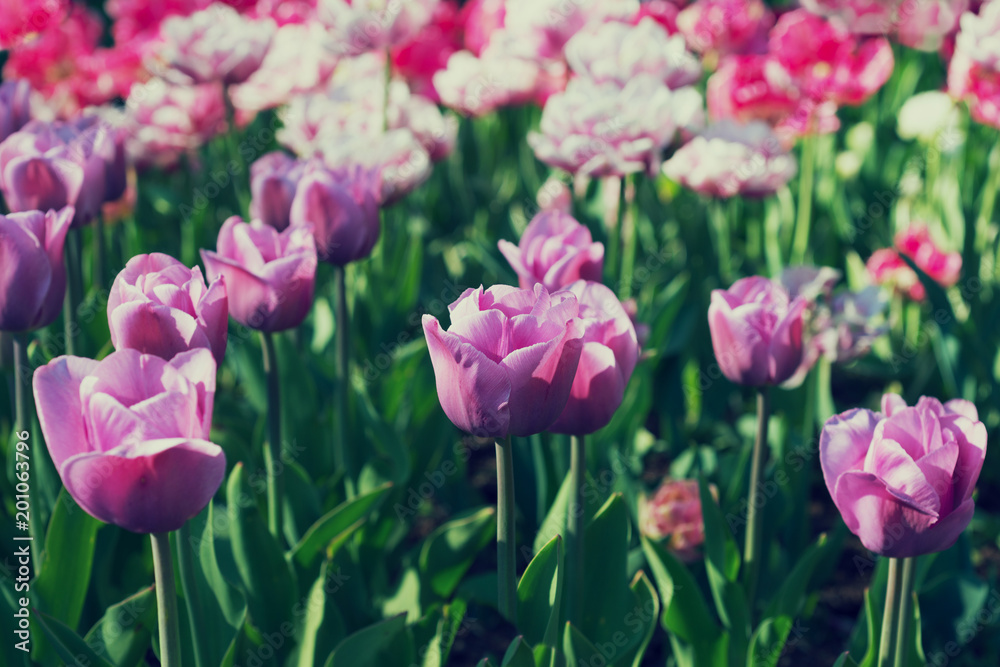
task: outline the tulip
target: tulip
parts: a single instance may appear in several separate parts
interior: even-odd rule
[[[29,83],[24,80],[11,80],[0,83],[0,143],[11,134],[21,129],[30,119],[30,98],[31,88]]]
[[[934,241],[927,226],[922,224],[914,224],[900,232],[895,239],[895,245],[900,253],[912,259],[919,269],[944,287],[949,287],[957,283],[960,276],[962,264],[962,258],[959,252],[943,252]]]
[[[314,163],[307,168],[299,183],[290,211],[291,226],[298,228],[311,226],[315,236],[318,255],[321,260],[339,266],[367,257],[371,252],[380,235],[379,204],[379,177],[372,171],[361,168],[332,170]]]
[[[983,5],[978,14],[967,12],[960,17],[960,30],[956,38],[954,55],[951,61],[948,74],[948,91],[954,98],[967,101],[972,117],[978,122],[1000,128],[1000,58],[997,54],[996,37],[1000,28],[1000,3],[990,2]]]
[[[640,497],[638,508],[640,532],[654,540],[667,539],[667,548],[684,561],[690,562],[699,558],[699,548],[704,542],[705,537],[699,485],[696,480],[676,480],[667,478],[661,484],[651,498]],[[716,491],[713,485],[711,489],[714,496]]]
[[[873,282],[877,285],[885,285],[891,287],[895,292],[902,294],[915,301],[923,301],[926,297],[926,291],[917,274],[900,256],[893,248],[882,248],[873,252],[866,264],[867,271]]]
[[[782,383],[793,375],[803,357],[803,317],[808,301],[802,297],[791,298],[784,287],[765,278],[755,276],[739,280],[727,290],[713,290],[708,315],[713,348],[722,373],[733,382],[757,387]]]
[[[0,331],[21,332],[41,328],[53,322],[58,315],[63,302],[66,286],[65,264],[63,258],[63,245],[74,215],[73,207],[66,207],[61,210],[16,212],[0,217],[0,276]]]
[[[700,0],[679,11],[676,20],[677,26],[690,48],[696,52],[723,54],[765,50],[767,31],[774,25],[775,16],[761,0]]]
[[[280,231],[288,227],[290,220],[290,212],[293,199],[304,169],[304,163],[280,151],[265,154],[251,165],[251,186],[252,198],[250,206],[251,218],[258,219]]]
[[[504,0],[471,0],[462,7],[460,19],[463,23],[464,43],[467,49],[478,57],[486,47],[492,34],[502,28],[505,20],[506,9]]]
[[[772,194],[787,184],[797,171],[797,163],[770,128],[764,122],[756,121],[743,125],[725,119],[710,127],[706,131],[677,150],[663,166],[663,171],[669,178],[705,195],[717,197],[730,197],[738,195],[760,197]]]
[[[249,328],[265,332],[274,332],[297,327],[304,319],[312,306],[317,262],[315,244],[310,230],[293,226],[280,233],[274,228],[259,221],[245,223],[236,215],[224,222],[218,237],[217,251],[201,250],[209,282],[214,284],[220,277],[224,279],[228,295],[229,314],[239,323]]]
[[[452,0],[444,0],[435,7],[431,21],[408,41],[392,49],[392,64],[394,73],[404,78],[414,92],[426,97],[436,104],[441,101],[433,83],[433,76],[436,72],[445,68],[451,55],[461,49],[463,36],[462,24],[463,20],[457,3]]]
[[[500,240],[497,246],[519,276],[520,288],[531,288],[537,283],[541,283],[550,291],[556,291],[579,280],[600,281],[603,270],[604,244],[593,242],[590,230],[567,213],[560,211],[543,211],[535,216],[528,225],[517,246],[506,240]]]
[[[321,0],[317,6],[317,16],[334,34],[334,43],[338,54],[344,56],[354,56],[371,51],[381,51],[411,41],[431,20],[439,0],[412,0],[396,3],[387,3],[382,0]]]
[[[19,0],[15,2],[5,2],[0,5],[0,49],[10,49],[17,46],[26,41],[36,33],[44,31],[48,26],[59,23],[67,13],[68,0]]]
[[[446,414],[457,427],[480,437],[504,438],[510,435],[525,436],[541,432],[553,424],[566,406],[582,351],[584,329],[578,317],[579,305],[575,295],[567,290],[550,294],[542,284],[536,284],[532,290],[501,285],[467,290],[450,306],[451,324],[446,331],[432,315],[423,315],[422,324],[435,372],[439,399]]]
[[[162,533],[178,529],[209,503],[225,475],[225,457],[221,448],[209,441],[215,386],[216,365],[208,349],[185,352],[168,361],[132,350],[119,350],[100,362],[71,356],[58,357],[34,373],[34,393],[41,427],[53,462],[68,492],[84,510],[99,520],[139,533]]]
[[[220,82],[227,85],[245,82],[260,66],[270,45],[277,27],[273,20],[268,17],[253,19],[242,16],[230,6],[220,3],[215,3],[207,8],[186,16],[171,16],[160,25],[162,43],[157,50],[151,69],[156,70],[155,64],[162,63],[168,68],[163,73],[165,77],[182,84]]]
[[[853,409],[830,418],[822,430],[820,442],[820,460],[826,485],[847,526],[870,551],[896,559],[943,551],[953,545],[972,518],[974,507],[972,493],[982,467],[987,445],[987,432],[972,402],[958,399],[942,403],[934,398],[922,397],[914,407],[908,407],[899,395],[888,394],[882,398],[882,413],[863,409]]]
[[[200,268],[189,269],[174,258],[160,253],[132,257],[115,279],[110,292],[107,310],[112,344],[119,350],[128,348],[169,360],[179,353],[204,347],[211,351],[217,364],[222,365],[227,343],[228,305],[226,283],[219,277],[206,287]]]

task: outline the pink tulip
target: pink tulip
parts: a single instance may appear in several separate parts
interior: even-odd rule
[[[375,246],[380,234],[379,205],[379,182],[375,173],[361,168],[330,170],[313,163],[307,169],[299,183],[290,211],[290,219],[292,227],[311,227],[316,239],[316,247],[321,260],[340,266],[367,257]]]
[[[667,548],[682,560],[688,562],[695,560],[699,557],[699,548],[704,542],[705,536],[699,486],[696,480],[677,480],[666,478],[656,491],[652,498],[640,497],[638,509],[640,531],[649,538],[656,540],[668,538]],[[710,488],[714,496],[716,492],[714,486]]]
[[[44,31],[48,26],[59,23],[67,13],[68,0],[19,0],[0,3],[0,49],[10,49],[18,46],[36,33]]]
[[[783,286],[766,278],[755,276],[738,280],[727,290],[713,290],[708,315],[713,348],[722,373],[733,382],[751,386],[780,384],[793,376],[803,358],[804,315],[809,302],[803,297],[792,298]]]
[[[21,129],[30,119],[30,110],[29,101],[31,90],[30,84],[24,80],[3,81],[0,85],[0,143],[11,134]]]
[[[226,285],[221,279],[216,279],[207,288],[199,268],[190,269],[168,255],[154,253],[131,258],[112,284],[107,309],[111,340],[116,349],[132,349],[169,360],[179,353],[198,348],[207,348],[211,350],[217,364],[222,365],[227,343],[228,305]]]
[[[567,405],[557,420],[548,430],[552,432],[582,435],[592,433],[607,425],[623,401],[625,389],[638,360],[639,349],[636,332],[630,317],[612,290],[600,283],[580,280],[567,287],[567,291],[576,295],[579,303],[580,317],[584,328],[583,347]]]
[[[477,57],[481,54],[489,42],[490,36],[504,26],[506,9],[504,0],[471,0],[462,7],[460,16],[463,26],[465,47]]]
[[[499,285],[488,288],[467,289],[450,307],[452,324],[444,331],[432,315],[423,315],[422,323],[436,378],[438,397],[445,413],[458,428],[479,437],[502,438],[510,435],[525,436],[540,432],[552,425],[566,406],[582,351],[584,329],[578,317],[579,306],[575,295],[567,291],[550,294],[540,283],[531,290]]]
[[[767,124],[757,121],[742,125],[725,119],[718,122],[677,150],[663,166],[663,174],[697,192],[714,197],[730,197],[738,195],[760,197],[771,195],[785,185],[797,172],[797,163]]]
[[[12,213],[0,217],[0,318],[0,331],[19,332],[45,327],[57,318],[65,295],[66,281],[63,253],[64,241],[74,215],[72,207],[67,207],[59,211],[50,210],[46,213],[35,211]]]
[[[896,38],[902,44],[923,51],[934,52],[939,50],[947,39],[951,37],[958,28],[961,15],[969,8],[970,0],[927,0],[923,2],[904,2],[899,12],[899,19],[896,28]]]
[[[333,34],[333,45],[338,55],[349,57],[373,51],[385,51],[390,48],[411,41],[431,20],[439,0],[408,0],[404,2],[388,3],[383,0],[318,0],[317,15]]]
[[[972,493],[982,467],[987,445],[987,431],[973,403],[959,398],[943,404],[934,398],[922,397],[914,407],[908,407],[899,395],[887,394],[882,398],[882,413],[861,409],[853,409],[831,418],[823,428],[820,441],[820,461],[827,487],[848,528],[859,537],[868,550],[884,556],[902,558],[944,551],[953,545],[972,518],[974,509]]]
[[[189,16],[171,16],[163,22],[160,29],[162,42],[150,64],[152,70],[167,68],[161,73],[167,78],[183,84],[221,82],[228,85],[244,82],[260,67],[277,28],[273,20],[269,18],[253,19],[242,16],[231,7],[218,2]]]
[[[761,0],[698,0],[680,11],[676,19],[677,26],[690,48],[699,53],[710,53],[725,54],[755,52],[766,50],[767,31],[774,25],[775,19],[774,15]]]
[[[873,282],[877,285],[885,285],[915,301],[923,301],[926,297],[926,292],[916,273],[899,255],[895,249],[889,248],[882,248],[872,253],[866,264],[866,268]]]
[[[209,4],[208,0],[162,0],[158,2],[150,2],[146,0],[107,0],[104,8],[113,21],[111,30],[116,43],[125,43],[142,36],[157,32],[162,22],[169,16],[187,16]]]
[[[457,3],[452,0],[444,0],[435,7],[431,21],[425,26],[409,41],[395,47],[392,51],[392,64],[394,73],[404,79],[412,91],[429,99],[436,104],[441,101],[433,83],[433,77],[436,72],[445,68],[451,55],[462,49],[462,30],[460,12]]]
[[[911,258],[918,267],[929,276],[944,287],[949,287],[957,283],[960,276],[962,264],[962,258],[959,252],[945,252],[941,250],[931,237],[928,227],[922,224],[914,224],[898,234],[895,239],[895,245],[899,252]]]
[[[651,18],[661,25],[669,34],[674,34],[678,32],[677,20],[678,14],[682,5],[687,4],[684,2],[673,2],[669,0],[648,0],[641,3],[637,12],[630,21],[633,24],[637,24],[647,17]]]
[[[224,278],[228,293],[229,314],[240,324],[259,331],[272,332],[295,328],[302,323],[312,306],[317,262],[315,242],[309,228],[291,226],[281,233],[274,228],[259,221],[245,223],[236,215],[224,222],[220,231],[216,251],[200,250],[209,281],[213,283],[220,278]]]
[[[445,68],[435,73],[433,77],[433,84],[443,104],[464,115],[483,116],[501,107],[522,104],[535,98],[546,79],[546,68],[548,64],[503,53],[500,49],[489,49],[480,58],[467,51],[459,51],[451,55]],[[565,65],[560,63],[557,67],[565,77]]]
[[[58,357],[34,373],[34,393],[40,423],[51,458],[67,490],[82,508],[97,519],[141,534],[175,531],[209,504],[225,475],[225,457],[221,448],[209,441],[215,388],[216,364],[207,349],[185,352],[168,361],[132,350],[120,350],[99,361],[69,356]]]
[[[506,240],[499,240],[498,247],[517,274],[521,288],[531,288],[537,283],[541,283],[550,291],[557,291],[579,280],[600,281],[603,273],[604,245],[593,242],[590,230],[567,213],[559,211],[543,211],[535,216],[528,225],[517,246]]]
[[[885,35],[891,31],[896,21],[896,11],[900,0],[801,0],[801,6],[814,14],[835,20],[856,34],[877,35]]]
[[[1000,128],[1000,48],[997,43],[997,36],[1000,32],[1000,2],[990,2],[983,5],[978,15],[968,12],[959,19],[961,28],[956,38],[955,52],[950,64],[948,76],[948,91],[954,97],[968,103],[972,117],[978,122]]]
[[[305,163],[280,151],[276,151],[262,156],[251,165],[251,188],[252,198],[250,208],[251,217],[262,221],[281,231],[289,226],[291,206],[296,190],[305,168]]]

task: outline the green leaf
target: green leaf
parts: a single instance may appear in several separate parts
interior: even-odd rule
[[[765,617],[772,618],[780,616],[795,617],[800,613],[806,598],[807,588],[816,567],[828,554],[831,549],[835,549],[839,546],[835,540],[829,540],[827,534],[821,534],[814,543],[800,557],[791,572],[785,579],[777,594],[768,606],[765,613]]]
[[[314,583],[308,596],[303,631],[298,653],[298,666],[303,667],[313,667],[319,657],[329,655],[336,645],[346,634],[343,618],[332,597],[326,594],[329,572],[329,560],[321,565],[319,577]]]
[[[844,652],[835,662],[833,667],[859,667],[858,663],[853,660],[848,652]]]
[[[463,630],[463,622],[467,607],[466,601],[457,599],[440,610],[441,617],[437,623],[435,634],[426,644],[426,650],[423,654],[421,667],[446,667],[451,649],[456,639]]]
[[[51,646],[66,665],[93,667],[114,667],[110,663],[98,656],[87,644],[84,639],[80,637],[70,628],[54,617],[43,613],[37,610],[33,610],[33,619],[43,631]]]
[[[519,628],[523,631],[527,640],[532,644],[543,644],[553,647],[557,645],[560,621],[562,590],[562,575],[559,567],[562,551],[562,541],[559,535],[551,540],[536,554],[527,567],[517,587]]]
[[[501,667],[535,667],[534,654],[522,636],[518,636],[512,641],[507,650],[501,663]]]
[[[419,555],[419,566],[425,582],[429,582],[431,589],[439,595],[446,598],[451,595],[476,557],[494,538],[496,531],[496,510],[492,507],[486,507],[479,510],[469,512],[438,527],[427,538]]]
[[[630,587],[636,599],[636,606],[625,616],[625,625],[633,632],[641,635],[642,639],[637,646],[626,652],[618,663],[624,666],[638,667],[642,666],[643,657],[655,632],[660,610],[660,603],[653,584],[641,569],[636,574]]]
[[[707,644],[716,641],[722,633],[715,619],[711,615],[699,590],[697,582],[684,565],[660,545],[643,536],[642,541],[643,549],[658,589],[663,609],[663,627],[686,642],[692,644]]]
[[[292,620],[292,608],[297,598],[298,589],[294,575],[278,543],[269,532],[246,481],[243,463],[237,463],[234,467],[227,485],[228,512],[231,519],[231,534],[233,554],[245,593],[251,622],[263,632],[277,632],[282,624]]]
[[[317,556],[333,542],[342,543],[342,538],[359,528],[362,521],[378,508],[392,487],[392,483],[387,483],[371,491],[339,505],[322,517],[311,527],[292,551],[290,556],[304,568],[309,567]]]
[[[873,601],[870,589],[865,589],[864,595],[867,636],[867,648],[865,654],[861,660],[860,667],[875,667],[877,663],[881,632],[881,622],[882,618]]]
[[[579,631],[571,623],[566,622],[563,638],[563,648],[566,659],[567,667],[589,667],[590,665],[607,664],[607,660],[595,646]]]
[[[477,667],[495,667],[494,663],[491,662],[489,658],[483,658],[478,664],[477,662]]]
[[[554,537],[558,535],[565,535],[571,494],[570,475],[567,473],[545,518],[542,522],[533,542],[532,553],[537,553]],[[588,474],[584,486],[584,508],[583,525],[587,525],[593,516],[603,499],[598,491],[601,487]],[[527,547],[522,547],[522,554],[523,553]]]
[[[102,618],[90,629],[85,638],[87,645],[116,665],[136,665],[142,658],[151,642],[151,633],[157,629],[157,613],[155,587],[151,586],[108,608]]]
[[[543,645],[537,645],[534,650],[534,663],[535,667],[558,667],[557,657],[559,654],[559,649]]]
[[[384,667],[385,663],[379,660],[382,651],[405,627],[406,617],[404,613],[362,629],[346,638],[338,644],[325,663],[325,667]]]
[[[746,660],[747,667],[775,667],[782,654],[786,641],[794,621],[789,616],[780,616],[775,618],[766,618],[758,627],[751,638]]]

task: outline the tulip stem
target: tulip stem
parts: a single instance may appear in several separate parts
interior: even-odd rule
[[[264,454],[267,482],[268,529],[281,544],[282,540],[282,518],[283,479],[277,470],[277,463],[280,459],[282,439],[281,419],[280,380],[273,338],[271,332],[261,332],[264,371],[267,379],[268,413],[268,421],[269,431],[268,446],[264,448]]]
[[[913,589],[915,565],[915,557],[909,557],[902,560],[902,568],[899,610],[894,667],[903,667],[908,664],[910,649],[910,623],[913,612]]]
[[[515,505],[512,446],[510,436],[503,440],[496,439],[497,480],[498,484],[497,517],[498,598],[498,604],[501,615],[516,626],[517,581],[515,566]]]
[[[803,264],[808,248],[811,222],[814,176],[818,135],[814,132],[809,132],[803,139],[797,208],[797,212],[790,265]]]
[[[631,297],[632,285],[637,245],[637,234],[636,230],[638,210],[636,203],[637,193],[637,178],[630,178],[623,181],[623,192],[624,204],[621,216],[622,255],[621,266],[621,279],[619,292],[621,300],[626,300]]]
[[[200,635],[204,624],[195,577],[194,565],[192,556],[194,543],[191,538],[189,521],[185,523],[176,533],[175,538],[182,592],[184,597],[187,610],[196,667],[209,667],[209,660],[205,653],[204,643]]]
[[[250,199],[239,177],[248,171],[248,166],[241,153],[236,117],[236,111],[227,88],[223,95],[225,102],[227,121],[227,129],[225,147],[230,159],[241,166],[231,174],[233,189],[240,215],[244,216],[248,214]]]
[[[171,552],[168,533],[150,533],[151,539],[158,613],[158,623],[160,643],[160,663],[162,667],[179,667],[181,660],[179,629],[179,620]]]
[[[94,283],[95,289],[99,292],[103,292],[105,285],[104,277],[105,261],[106,254],[105,250],[105,227],[103,215],[97,215],[95,220],[94,231],[94,240],[93,242],[95,251],[94,260]]]
[[[621,239],[621,223],[620,216],[623,208],[622,203],[623,190],[621,177],[605,177],[601,182],[601,194],[604,206],[604,223],[608,243],[605,255],[605,272],[612,281],[618,272]]]
[[[71,356],[76,353],[76,336],[79,332],[76,317],[78,307],[80,300],[79,296],[82,286],[82,269],[80,255],[80,228],[71,228],[66,238],[65,245],[65,259],[67,266],[67,282],[64,299],[64,339],[65,353]]]
[[[988,163],[988,169],[978,216],[976,220],[976,227],[974,248],[980,255],[986,251],[989,240],[989,229],[995,206],[997,190],[1000,186],[1000,141],[997,141],[989,154]]]
[[[583,497],[586,465],[585,452],[585,440],[583,435],[572,435],[570,442],[571,456],[570,469],[572,497],[569,507],[566,536],[568,585],[565,589],[567,604],[567,620],[578,625],[582,619],[580,601],[584,585],[584,501]]]
[[[893,667],[896,662],[894,658],[894,651],[899,620],[899,616],[902,587],[902,570],[900,561],[896,558],[889,558],[888,575],[879,652],[878,667]]]
[[[761,555],[761,515],[758,510],[756,494],[759,487],[767,449],[768,420],[770,412],[768,387],[759,387],[757,398],[757,427],[751,460],[750,481],[748,492],[748,510],[744,550],[745,585],[748,607],[752,617],[755,607],[755,596],[759,576]]]
[[[731,282],[731,233],[728,216],[723,201],[713,198],[708,204],[710,224],[709,229],[710,235],[715,244],[715,250],[718,258],[720,277],[727,283]]]
[[[15,382],[15,431],[19,433],[28,430],[29,425],[28,408],[28,402],[31,389],[31,378],[29,374],[26,351],[28,340],[26,334],[16,333],[13,336],[13,347]]]
[[[343,474],[347,498],[353,498],[355,494],[354,479],[347,440],[348,434],[347,421],[348,417],[349,351],[349,325],[348,321],[345,266],[334,266],[335,295],[335,336],[337,387],[336,438],[334,445],[334,460],[337,470]]]

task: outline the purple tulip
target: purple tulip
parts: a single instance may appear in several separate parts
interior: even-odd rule
[[[445,413],[458,428],[480,437],[502,438],[509,435],[524,436],[544,431],[557,419],[567,403],[582,351],[584,329],[578,317],[579,307],[575,294],[566,291],[550,294],[540,283],[531,290],[502,285],[467,290],[450,306],[451,324],[446,332],[432,315],[423,315],[422,323],[435,373],[438,397]]]
[[[213,282],[224,276],[228,294],[229,314],[239,323],[252,329],[268,332],[280,331],[296,327],[303,321],[312,306],[317,262],[315,243],[310,230],[298,227],[289,227],[283,233],[259,221],[245,223],[236,215],[226,221],[220,230],[216,252],[202,250],[201,254],[209,280]]]
[[[311,226],[315,237],[319,259],[340,266],[367,257],[371,252],[380,235],[379,206],[381,183],[377,172],[359,167],[335,169],[328,169],[314,161],[307,168],[299,183],[290,211],[291,225],[296,227]]]
[[[908,407],[899,395],[887,394],[882,399],[882,413],[861,409],[853,409],[831,418],[823,428],[820,441],[820,460],[827,487],[848,528],[859,537],[866,548],[884,556],[902,558],[943,551],[953,545],[972,518],[974,509],[972,494],[983,464],[987,445],[987,431],[972,403],[958,398],[943,404],[934,398],[922,397],[914,407]]]
[[[584,330],[582,352],[567,404],[559,418],[548,430],[553,432],[580,435],[592,433],[608,424],[623,400],[626,387],[638,360],[639,347],[635,330],[630,317],[612,290],[600,283],[581,280],[572,284],[567,290],[577,296]]]
[[[65,265],[63,259],[64,241],[74,215],[73,207],[66,207],[59,211],[50,210],[46,213],[35,211],[13,213],[0,217],[0,331],[20,332],[44,327],[56,319],[62,306],[66,287]]]
[[[803,342],[804,317],[808,302],[804,297],[791,298],[786,289],[778,283],[758,276],[738,280],[727,290],[713,290],[708,315],[713,348],[722,373],[733,382],[753,386],[780,384],[792,377],[802,360],[804,347]]]
[[[99,109],[98,112],[82,116],[75,120],[71,126],[77,133],[75,141],[89,145],[92,152],[98,154],[105,164],[105,183],[104,202],[118,201],[125,192],[127,183],[127,166],[125,142],[127,133],[121,129],[124,124],[124,116],[118,116],[114,110]]]
[[[499,240],[498,247],[517,274],[521,288],[530,288],[539,281],[550,291],[556,291],[579,280],[600,281],[603,273],[604,245],[593,242],[590,230],[563,211],[543,211],[535,216],[528,225],[517,246],[507,240]]]
[[[30,108],[29,101],[31,90],[28,80],[12,80],[0,83],[0,142],[13,133],[21,129],[30,119]]]
[[[105,200],[107,165],[104,157],[108,150],[103,141],[112,141],[109,136],[89,142],[73,125],[57,121],[52,123],[33,121],[0,143],[0,187],[10,208],[15,211],[59,209],[69,205],[75,208],[74,227],[89,223],[99,212]]]
[[[120,350],[99,361],[69,356],[58,357],[34,373],[34,392],[39,420],[50,455],[68,492],[84,510],[98,519],[138,533],[158,533],[177,530],[210,502],[225,475],[225,457],[221,448],[209,441],[215,386],[216,364],[207,349],[185,352],[168,361],[132,350]]]
[[[251,185],[252,199],[250,207],[250,214],[253,219],[259,219],[280,231],[288,227],[290,223],[290,213],[297,186],[303,174],[305,163],[280,151],[274,151],[261,157],[251,165]]]
[[[110,292],[107,311],[112,343],[116,349],[132,349],[169,360],[179,353],[198,348],[209,348],[217,364],[222,364],[227,344],[228,304],[226,285],[222,279],[216,279],[207,288],[199,267],[190,269],[169,255],[155,253],[133,257],[115,279]]]

